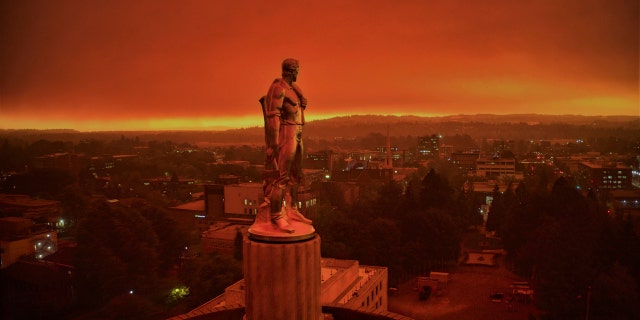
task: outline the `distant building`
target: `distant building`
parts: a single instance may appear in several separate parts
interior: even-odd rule
[[[333,164],[335,160],[337,155],[333,151],[327,150],[321,150],[323,151],[310,152],[306,153],[306,158],[304,161],[305,167],[311,169],[321,169],[330,172],[333,168]]]
[[[65,222],[62,215],[62,208],[59,201],[33,198],[27,195],[5,194],[0,194],[0,217],[20,217],[29,219],[38,225],[43,225],[50,229],[56,229],[60,232],[64,231],[65,227]]]
[[[41,156],[36,158],[32,159],[32,167],[39,169],[56,169],[68,172],[74,174],[78,172],[82,166],[86,165],[86,160],[83,155],[67,153],[58,153]]]
[[[640,189],[635,189],[631,190],[611,190],[610,195],[613,201],[614,214],[626,220],[630,221],[636,234],[640,233]]]
[[[205,212],[204,214],[208,219],[219,220],[223,218],[225,208],[224,205],[224,185],[220,184],[216,184],[212,185],[204,185],[205,195]]]
[[[133,160],[138,158],[138,155],[132,155],[125,154],[121,155],[117,155],[95,156],[88,159],[88,167],[90,171],[100,171],[113,169],[117,166],[121,166],[126,165]]]
[[[579,175],[581,170],[581,163],[586,162],[590,162],[597,161],[600,157],[600,153],[590,153],[582,155],[575,155],[560,157],[554,157],[554,163],[565,168],[565,170],[568,170],[570,174],[575,175]]]
[[[476,168],[476,161],[479,159],[480,155],[478,152],[453,152],[450,159],[452,164],[457,167],[460,172],[466,174],[470,172],[475,172]]]
[[[524,170],[528,175],[533,175],[536,170],[545,166],[553,164],[552,162],[547,160],[543,153],[535,152],[530,156],[519,161],[520,164]]]
[[[388,182],[393,180],[394,170],[391,168],[379,168],[378,166],[374,166],[374,168],[363,168],[361,169],[355,168],[351,170],[336,170],[331,173],[331,181],[348,182],[354,182],[362,186],[370,183],[375,181],[378,182]]]
[[[476,176],[487,177],[512,176],[516,177],[516,162],[514,158],[508,159],[482,159],[480,158],[476,160]]]
[[[184,178],[180,178],[176,179],[171,177],[158,177],[156,178],[151,178],[143,180],[143,185],[152,189],[159,190],[167,189],[168,187],[173,186],[177,187],[180,186],[184,186],[191,187],[196,185],[195,179]]]
[[[439,153],[438,155],[440,159],[448,160],[452,158],[451,157],[453,153],[453,146],[449,145],[444,145],[444,144],[439,147]]]
[[[257,214],[261,204],[264,202],[264,196],[262,183],[236,183],[238,184],[220,185],[205,185],[205,215],[208,220],[223,221],[230,221],[242,224],[252,224]],[[296,205],[302,214],[312,214],[317,204],[316,194],[311,191],[310,187],[305,184],[298,189],[298,202]]]
[[[615,162],[597,161],[591,162],[581,162],[579,170],[581,177],[585,179],[590,187],[596,189],[632,189],[632,171],[630,167],[621,165]]]
[[[498,157],[503,155],[506,151],[510,151],[514,149],[514,141],[510,140],[496,139],[487,139],[486,142],[491,145],[492,150],[491,151],[492,155]]]
[[[209,163],[206,165],[213,167],[222,167],[220,168],[237,167],[241,168],[244,170],[248,169],[251,165],[252,164],[248,161],[240,160],[235,160],[231,161],[218,161]]]
[[[30,257],[38,259],[42,259],[56,252],[58,243],[57,234],[54,230],[51,230],[35,224],[31,219],[16,217],[5,217],[0,219],[0,268],[5,268],[17,262],[23,257]]]
[[[218,222],[211,226],[210,226],[208,230],[202,233],[201,244],[202,252],[207,253],[215,252],[221,254],[233,257],[236,249],[242,250],[242,248],[236,248],[236,244],[235,241],[238,234],[245,235],[248,229],[249,225],[240,225],[228,222]]]
[[[224,188],[223,200],[224,210],[223,216],[228,220],[244,223],[251,224],[257,215],[260,204],[264,201],[264,196],[262,183],[238,183],[240,184],[225,185]]]
[[[215,180],[215,183],[218,184],[225,185],[236,184],[240,183],[240,177],[236,175],[225,174],[221,174],[223,175],[219,175]]]
[[[437,158],[439,155],[440,137],[434,134],[430,136],[424,136],[418,137],[418,151],[421,157],[426,158]]]
[[[178,223],[182,225],[187,230],[201,232],[206,231],[213,220],[207,218],[205,211],[205,200],[197,200],[168,208],[172,218]]]

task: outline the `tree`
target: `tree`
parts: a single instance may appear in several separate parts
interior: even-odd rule
[[[486,223],[486,229],[489,231],[498,231],[503,223],[506,210],[506,206],[504,201],[503,196],[499,189],[498,185],[495,185],[493,192],[493,196],[489,211],[488,216]]]
[[[116,296],[110,299],[108,303],[96,314],[96,318],[111,319],[155,319],[159,318],[163,310],[147,298],[139,294],[135,293],[135,291],[131,291]]]
[[[13,193],[35,195],[47,198],[51,198],[59,194],[61,190],[75,182],[75,178],[69,172],[58,169],[35,169],[23,174],[9,176],[4,183],[6,191]]]
[[[138,210],[142,215],[146,219],[150,222],[154,232],[157,236],[158,240],[156,249],[159,259],[159,268],[164,271],[168,270],[177,264],[180,256],[184,249],[189,243],[189,236],[187,230],[185,230],[173,219],[169,215],[165,209],[149,204],[145,201],[138,201],[131,206]]]
[[[445,180],[432,168],[422,181],[422,189],[421,196],[422,202],[421,204],[423,208],[442,208],[451,201],[451,190],[446,180]]]
[[[547,201],[548,205],[545,220],[536,231],[533,248],[535,265],[535,275],[533,283],[536,289],[536,301],[539,306],[553,316],[564,318],[574,318],[582,314],[585,303],[575,297],[584,296],[588,287],[593,285],[594,280],[612,263],[602,255],[603,247],[611,244],[603,237],[606,226],[606,217],[605,213],[579,193],[567,180],[560,178],[555,183]]]
[[[80,220],[77,230],[77,251],[75,264],[77,286],[81,304],[94,307],[104,304],[113,297],[134,290],[142,294],[149,295],[154,294],[157,283],[157,268],[159,261],[156,249],[158,245],[158,238],[149,222],[136,210],[115,204],[110,204],[103,201],[97,201],[84,218]]]
[[[195,259],[188,261],[180,271],[179,275],[182,280],[190,290],[190,294],[187,300],[193,305],[199,305],[208,300],[224,292],[225,288],[242,278],[242,268],[240,262],[233,258],[215,253],[209,253],[201,256]]]
[[[78,185],[74,184],[66,187],[63,191],[62,195],[58,198],[61,202],[65,224],[65,228],[73,234],[75,233],[76,224],[87,212],[89,205],[89,195]]]
[[[530,276],[533,268],[533,262],[530,245],[533,243],[536,232],[541,226],[543,222],[543,213],[546,209],[545,206],[546,198],[542,195],[538,193],[530,194],[525,183],[521,182],[514,192],[515,199],[507,209],[504,220],[504,226],[501,233],[504,247],[514,265],[515,273],[525,276]]]

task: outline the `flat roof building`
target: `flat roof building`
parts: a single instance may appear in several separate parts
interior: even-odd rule
[[[321,295],[320,299],[323,309],[337,308],[355,310],[365,314],[383,315],[389,319],[410,319],[406,317],[388,312],[388,271],[386,267],[360,265],[357,260],[345,260],[329,258],[321,258]],[[173,320],[194,318],[206,315],[245,307],[245,283],[242,279],[225,289],[225,293],[186,313],[169,319]]]
[[[632,171],[630,167],[613,162],[581,162],[579,170],[581,177],[585,179],[589,187],[596,189],[632,189]]]

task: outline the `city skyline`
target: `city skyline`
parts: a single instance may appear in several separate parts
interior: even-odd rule
[[[85,131],[236,128],[261,125],[262,117],[258,101],[273,79],[280,76],[280,62],[289,56],[301,60],[299,83],[309,100],[308,121],[352,114],[371,114],[437,116],[459,114],[525,114],[640,115],[638,68],[638,1],[540,1],[525,3],[498,0],[483,4],[452,1],[305,2],[284,1],[275,4],[256,1],[215,2],[93,1],[6,3],[0,5],[2,49],[0,92],[0,129],[32,128],[37,129],[67,128]]]

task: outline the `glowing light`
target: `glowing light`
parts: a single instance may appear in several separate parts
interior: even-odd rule
[[[173,303],[181,299],[190,294],[190,292],[189,287],[184,286],[180,286],[171,290],[170,294],[169,295],[166,299],[167,303]]]

